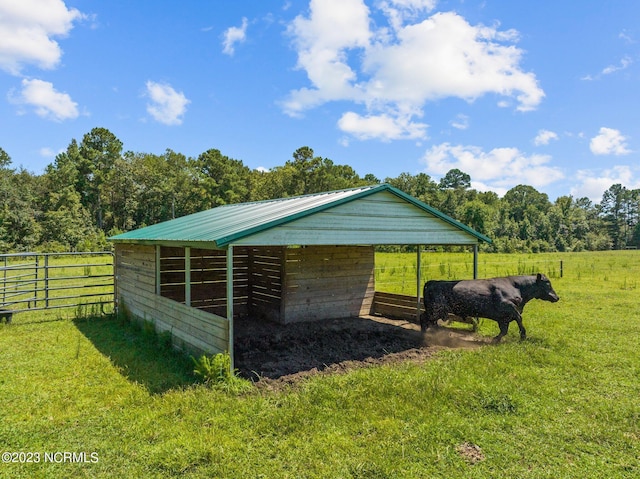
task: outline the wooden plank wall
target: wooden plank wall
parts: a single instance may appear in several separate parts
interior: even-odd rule
[[[375,289],[374,270],[374,246],[309,246],[297,248],[286,248],[285,253],[285,276],[284,281],[281,322],[285,323],[344,317],[353,317],[370,314]]]
[[[116,282],[118,305],[136,318],[154,323],[156,330],[160,332],[170,331],[173,345],[195,354],[225,352],[228,348],[228,322],[226,318],[190,307],[155,293],[155,247],[129,244],[115,244],[116,260]],[[184,275],[184,259],[182,269]]]
[[[221,316],[226,316],[226,252],[221,250],[209,250],[192,248],[190,253],[191,259],[191,306]],[[160,266],[161,295],[178,302],[185,304],[185,248],[161,247]],[[248,315],[249,273],[249,261],[248,248],[234,248],[234,313],[238,316]]]
[[[248,299],[249,314],[256,319],[266,319],[281,322],[282,279],[284,274],[284,247],[246,247],[249,259],[249,276]]]
[[[387,317],[397,319],[404,319],[413,322],[417,322],[416,306],[417,302],[417,297],[415,296],[387,293],[376,291],[373,302],[372,310],[372,314],[378,314]],[[421,301],[420,308],[420,312],[425,313],[424,305]]]

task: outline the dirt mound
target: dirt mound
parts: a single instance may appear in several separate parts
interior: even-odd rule
[[[248,319],[241,319],[234,322],[235,343],[235,362],[241,376],[266,385],[277,383],[293,383],[309,375],[345,371],[370,365],[406,361],[424,361],[442,348],[476,347],[485,343],[467,331],[437,328],[422,336],[417,324],[378,317],[338,319],[297,323],[285,325]]]

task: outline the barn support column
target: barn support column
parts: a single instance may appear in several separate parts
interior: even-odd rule
[[[226,290],[226,294],[228,329],[228,351],[230,358],[230,363],[231,373],[234,369],[234,353],[233,312],[234,292],[233,283],[233,246],[229,245],[227,248],[227,255]]]
[[[478,245],[477,243],[473,245],[473,256],[474,254],[473,261],[473,279],[477,279],[478,275]]]
[[[417,299],[416,308],[416,320],[419,325],[421,313],[420,311],[421,299],[421,245],[417,245],[417,263],[416,272],[417,270],[416,289],[417,293],[416,295]]]

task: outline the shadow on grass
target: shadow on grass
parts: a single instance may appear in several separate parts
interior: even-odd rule
[[[75,326],[98,350],[112,362],[127,379],[143,386],[152,394],[160,394],[170,390],[192,385],[196,380],[193,374],[193,363],[191,358],[180,352],[173,350],[168,346],[156,335],[135,327],[129,322],[110,316],[103,317],[92,317],[73,320]]]

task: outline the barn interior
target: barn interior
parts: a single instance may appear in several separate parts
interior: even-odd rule
[[[375,291],[375,246],[314,246],[306,247],[262,246],[235,247],[233,253],[234,342],[235,366],[246,378],[278,378],[307,371],[319,371],[350,362],[377,362],[401,355],[424,355],[417,351],[427,345],[419,329],[418,316],[422,309],[417,296],[393,294]],[[160,295],[183,304],[188,296],[192,307],[223,317],[227,312],[226,251],[190,248],[189,286],[185,282],[185,248],[160,247]],[[422,286],[417,278],[416,288]]]

